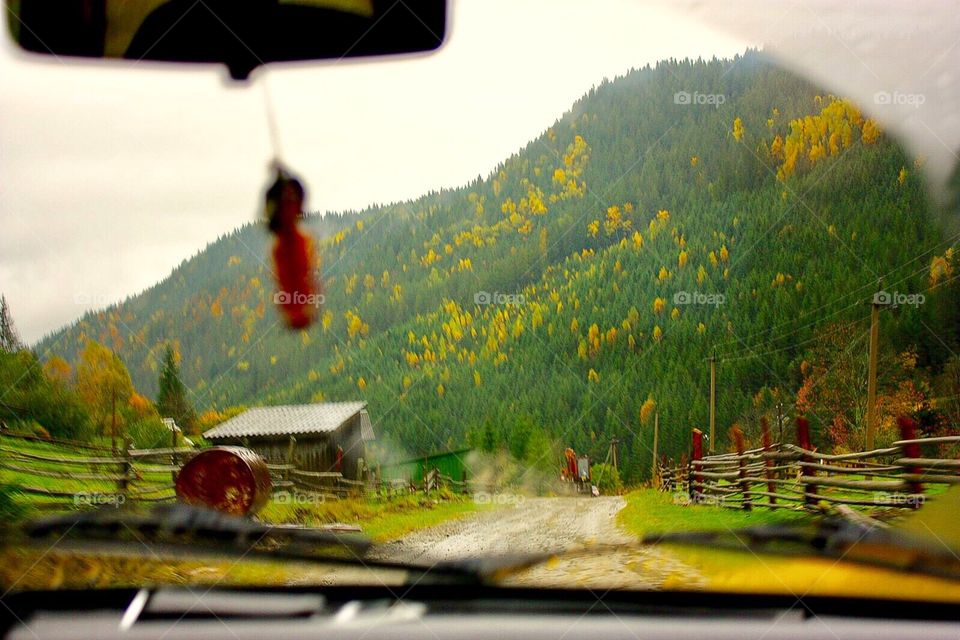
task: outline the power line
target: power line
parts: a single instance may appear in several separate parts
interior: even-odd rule
[[[838,327],[833,330],[790,345],[768,351],[764,353],[746,355],[729,358],[721,356],[717,357],[719,362],[730,362],[748,359],[776,353],[804,345],[836,332],[843,327]],[[744,347],[748,350],[753,351],[753,348],[759,345],[781,339],[799,330],[817,323],[830,316],[825,317],[806,324],[789,333],[777,337],[771,340]],[[936,283],[922,290],[922,293],[928,293],[933,290],[957,280],[960,279],[960,273],[948,279],[937,283]],[[869,318],[869,314],[852,322],[850,326],[854,326]],[[859,305],[861,302],[857,302],[829,315],[833,315],[839,312]],[[908,276],[893,284],[898,284],[911,277]]]
[[[750,352],[750,354],[728,358],[718,358],[718,362],[732,362],[770,355],[799,347],[821,339],[825,336],[831,335],[839,331],[847,326],[856,326],[863,322],[869,318],[869,314],[861,318],[854,321],[849,325],[839,326],[828,332],[814,336],[805,340],[761,353]]]
[[[858,306],[863,303],[858,300],[842,308],[836,310],[824,316],[819,316],[815,319],[789,331],[767,339],[756,342],[745,348],[752,349],[781,340],[789,336],[799,332],[808,327],[821,323],[825,320]],[[891,283],[886,286],[896,286],[926,271],[928,267],[924,266]],[[864,285],[814,310],[802,314],[798,317],[802,317],[833,304],[857,291],[866,287],[866,285]],[[731,343],[736,340],[743,344],[752,336],[749,336],[743,339],[737,338],[720,343],[720,346]],[[779,324],[775,326],[783,326],[790,321]],[[757,332],[754,336],[764,332]]]
[[[871,281],[836,298],[816,308],[803,312],[794,319],[799,319],[831,306],[852,295],[862,290],[875,285],[878,280],[882,280],[910,264],[937,250],[937,247],[932,247],[904,263],[892,269],[878,278],[871,279]],[[752,340],[756,337],[771,332],[780,327],[789,325],[791,321],[785,321],[742,338],[735,338],[719,343],[714,347],[721,347],[736,342],[746,342]],[[898,284],[929,269],[926,265],[892,284]],[[957,241],[960,237],[959,232],[944,242],[951,242],[947,248],[957,247]],[[841,312],[854,306],[859,302],[840,310]],[[758,345],[767,341],[757,341]],[[803,326],[818,322],[818,320]],[[780,336],[791,335],[787,333]]]

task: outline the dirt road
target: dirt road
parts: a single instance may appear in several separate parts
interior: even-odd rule
[[[400,540],[386,545],[379,550],[383,558],[431,562],[479,555],[553,551],[599,544],[612,544],[629,541],[630,537],[616,525],[615,515],[625,504],[621,497],[579,498],[570,497],[548,498],[518,498],[515,506],[503,507],[415,532]],[[602,587],[659,588],[669,581],[679,581],[689,588],[702,584],[702,578],[663,549],[647,548],[642,550],[608,552],[557,559],[511,577],[507,582],[511,584],[535,583],[541,585]]]

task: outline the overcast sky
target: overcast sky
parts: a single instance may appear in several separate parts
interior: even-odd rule
[[[28,343],[82,315],[87,309],[102,307],[154,284],[213,239],[255,218],[271,158],[261,83],[231,84],[217,68],[183,70],[146,64],[57,62],[25,57],[4,37],[0,55],[0,291],[6,296],[22,336]],[[488,171],[545,129],[595,83],[667,57],[733,56],[749,43],[708,31],[632,0],[456,0],[447,43],[439,53],[413,60],[370,63],[344,62],[271,69],[265,73],[276,108],[284,160],[308,182],[310,211],[342,210],[415,197],[430,189],[458,186]]]

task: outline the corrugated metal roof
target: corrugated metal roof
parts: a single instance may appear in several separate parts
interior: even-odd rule
[[[361,439],[364,441],[371,441],[375,439],[375,435],[371,421],[368,413],[365,409],[360,412],[360,417]]]
[[[289,405],[252,408],[205,432],[204,437],[208,439],[255,436],[288,435],[312,433],[324,433],[334,431],[364,408],[367,404],[362,401],[319,403],[303,405]],[[361,432],[365,438],[362,416],[361,418]],[[368,429],[372,438],[372,428],[368,425]]]

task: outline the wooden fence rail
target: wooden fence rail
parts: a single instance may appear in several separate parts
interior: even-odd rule
[[[762,508],[821,509],[822,503],[874,507],[917,508],[923,503],[929,486],[960,484],[960,460],[923,456],[924,447],[960,444],[960,436],[916,438],[916,425],[910,418],[902,417],[898,422],[902,438],[889,446],[866,451],[837,454],[821,454],[810,444],[809,427],[803,418],[797,420],[797,443],[771,443],[762,448],[743,450],[741,437],[734,440],[739,444],[737,452],[706,456],[700,455],[700,431],[693,429],[690,460],[680,464],[660,463],[655,478],[661,490],[675,493],[675,501],[741,509]]]
[[[35,436],[0,430],[0,480],[5,476],[17,492],[37,497],[33,504],[40,508],[62,509],[69,506],[80,508],[123,504],[129,502],[157,502],[174,500],[176,475],[185,463],[201,450],[177,447],[134,449],[127,440],[119,450],[63,440],[49,440]],[[415,486],[409,481],[382,481],[378,469],[367,469],[362,479],[349,479],[339,472],[322,472],[299,469],[293,464],[268,464],[274,496],[282,495],[284,500],[333,500],[366,493],[384,496],[446,488],[461,492],[470,491],[472,484],[459,481],[432,470],[425,486]]]

